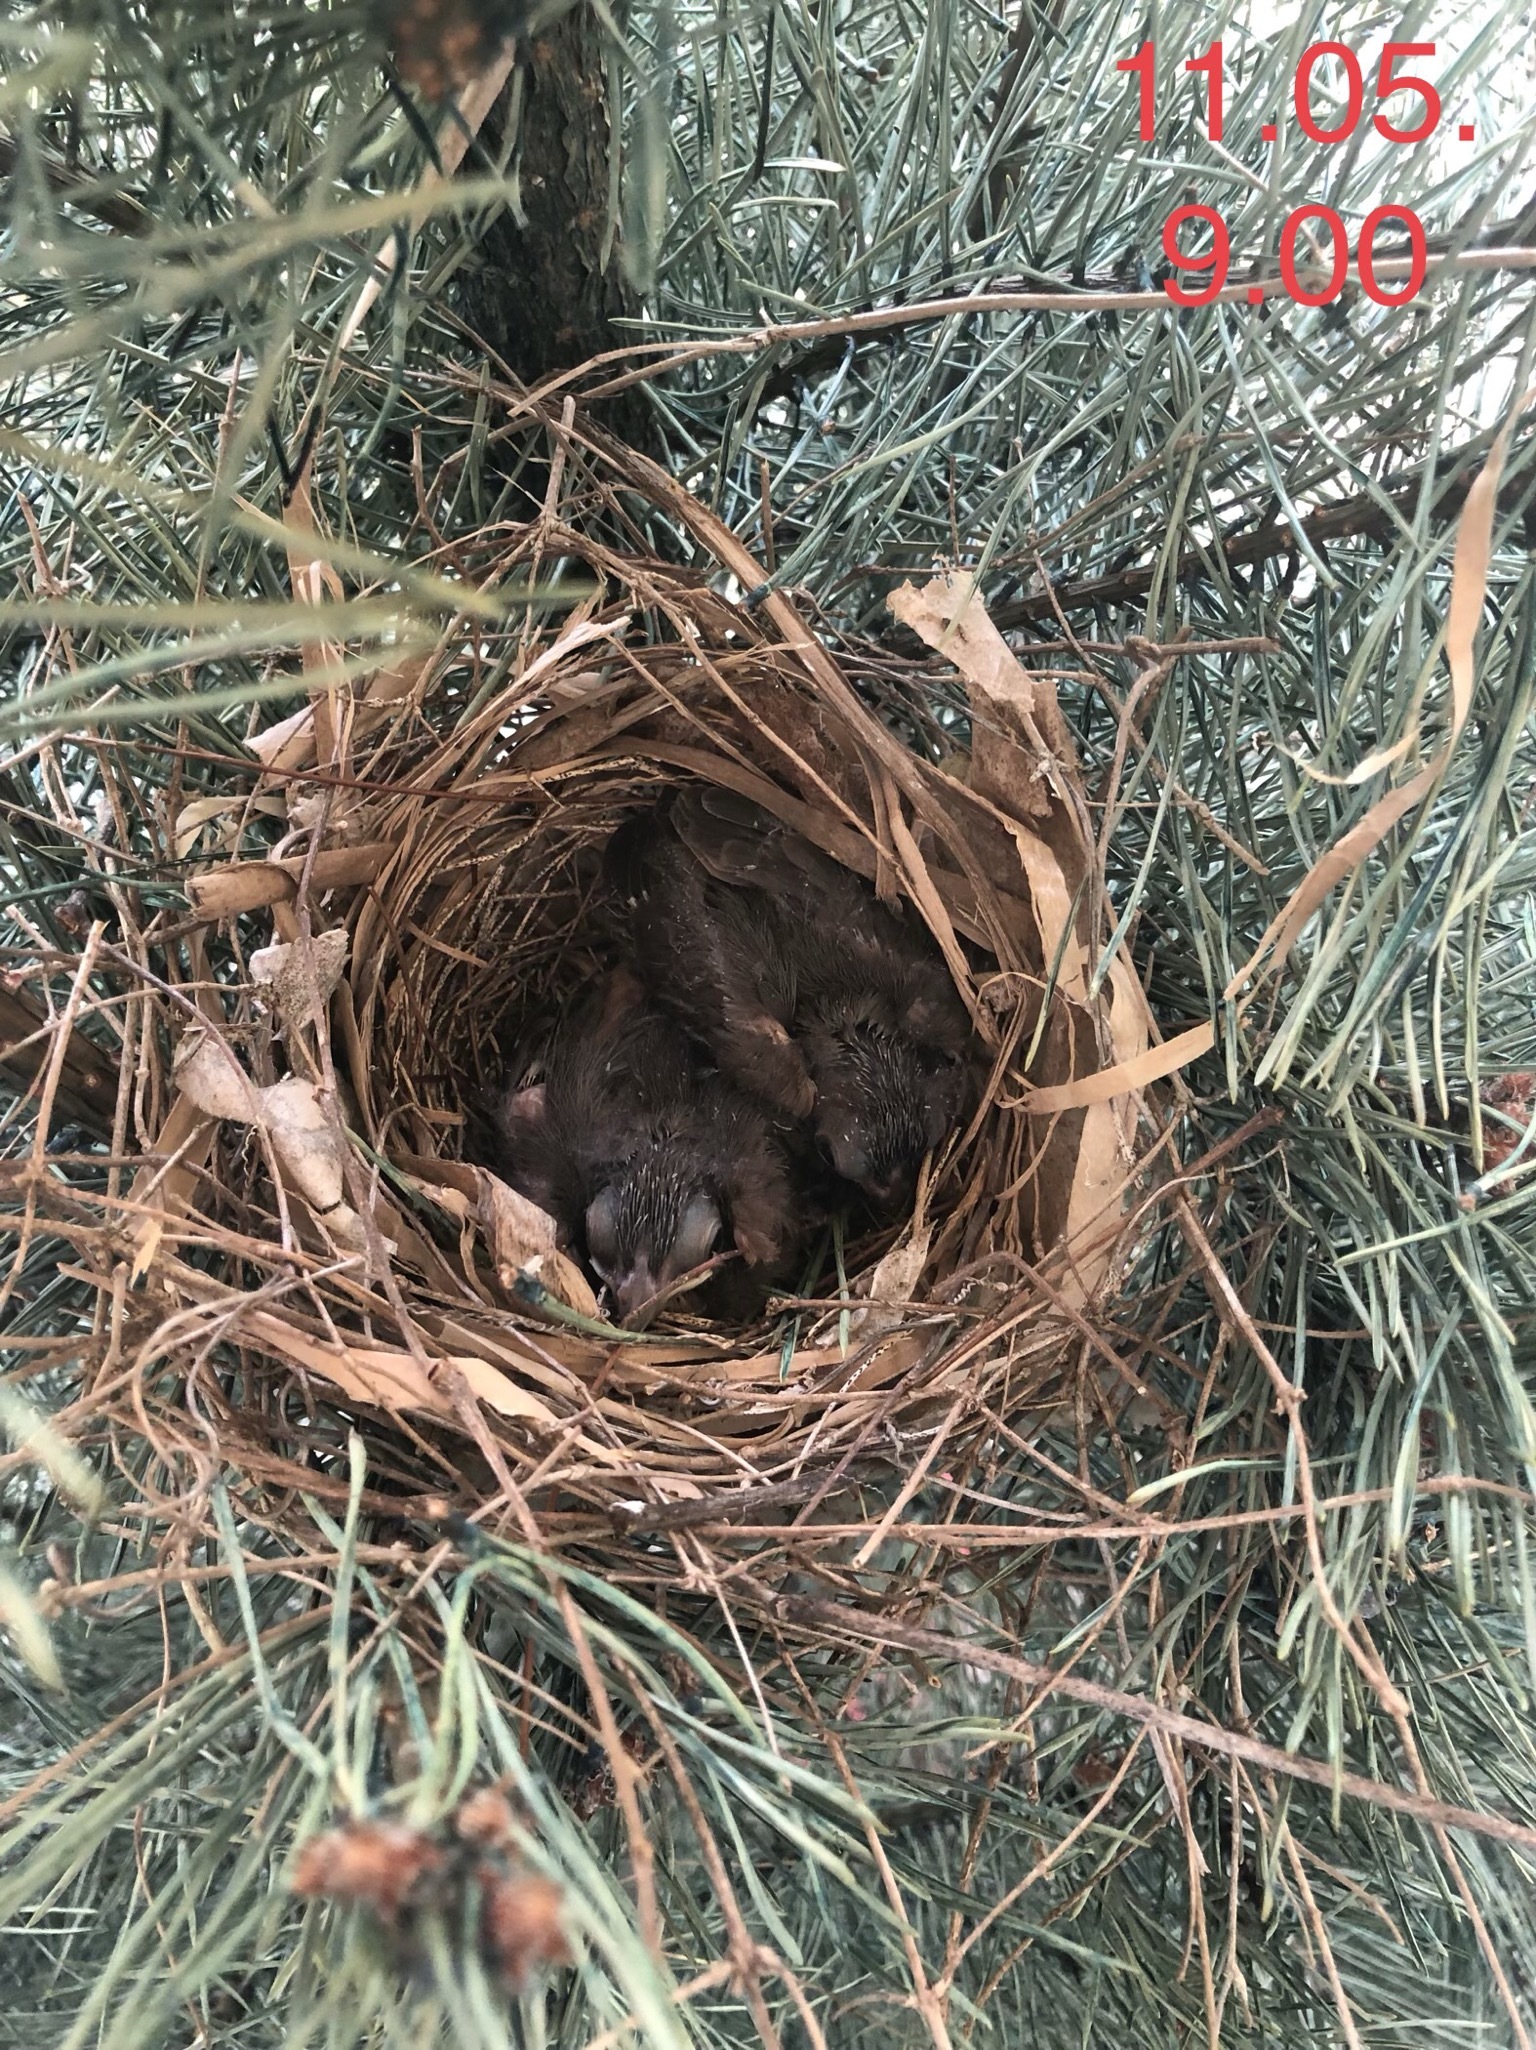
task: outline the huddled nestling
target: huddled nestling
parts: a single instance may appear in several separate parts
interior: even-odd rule
[[[623,824],[606,850],[605,924],[619,967],[518,1055],[496,1111],[501,1173],[554,1219],[564,1241],[609,1294],[616,1319],[640,1328],[670,1299],[703,1286],[702,1305],[720,1315],[749,1311],[798,1272],[815,1227],[841,1205],[871,1221],[891,1221],[911,1202],[920,1165],[965,1119],[976,1088],[969,1016],[922,923],[882,904],[865,882],[744,798],[714,786],[680,791]]]

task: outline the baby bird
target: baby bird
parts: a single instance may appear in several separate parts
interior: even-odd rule
[[[747,800],[721,788],[686,791],[622,828],[609,847],[608,868],[638,970],[654,997],[700,1035],[724,1074],[783,1118],[811,1120],[819,1145],[840,1177],[858,1186],[876,1209],[889,1214],[910,1199],[920,1161],[964,1116],[971,1093],[969,1018],[926,932],[880,904],[867,884]]]
[[[793,1194],[785,1159],[761,1112],[702,1062],[674,1022],[645,1003],[639,985],[622,973],[612,979],[602,1001],[557,1027],[544,1058],[542,1076],[508,1090],[498,1109],[502,1170],[511,1184],[554,1218],[562,1237],[611,1292],[622,1324],[642,1329],[682,1278],[731,1246],[764,1279],[792,1247]]]

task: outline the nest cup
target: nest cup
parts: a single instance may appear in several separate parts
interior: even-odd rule
[[[326,1204],[291,1169],[291,1145],[277,1144],[263,1207],[275,1232],[280,1182],[311,1254],[352,1254],[369,1272],[366,1323],[354,1284],[335,1290],[329,1329],[281,1308],[245,1318],[245,1336],[357,1401],[437,1418],[483,1437],[490,1411],[500,1443],[594,1503],[704,1496],[848,1461],[961,1406],[975,1416],[1038,1407],[1110,1265],[1136,1166],[1136,1097],[1095,1087],[1102,1069],[1146,1044],[1140,988],[1116,975],[1089,1001],[1085,817],[1070,744],[1048,688],[1019,667],[962,579],[899,592],[892,606],[941,653],[908,664],[913,689],[963,673],[971,706],[956,743],[923,760],[874,711],[780,593],[755,606],[728,601],[691,571],[616,555],[562,531],[560,553],[583,560],[596,586],[575,611],[523,636],[505,676],[491,686],[445,654],[359,694],[327,745],[298,719],[261,744],[268,762],[330,756],[347,778],[287,781],[290,813],[311,823],[309,933],[280,905],[276,946],[326,1004],[288,1005],[280,1031],[314,1033],[314,1067],[333,1066],[350,1133]],[[588,1285],[543,1216],[476,1158],[471,1117],[501,1077],[520,1024],[589,988],[605,964],[592,911],[607,841],[625,818],[686,783],[714,783],[752,800],[925,920],[972,1014],[986,1082],[974,1115],[932,1162],[911,1217],[863,1242],[824,1301],[770,1308],[745,1328],[696,1320],[635,1335],[604,1328]],[[734,542],[695,507],[695,533],[732,572]],[[546,524],[497,566],[504,577],[553,544]],[[322,951],[338,971],[309,982]],[[216,874],[193,887],[213,904]]]

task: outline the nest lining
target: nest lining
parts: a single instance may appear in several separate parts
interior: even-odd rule
[[[592,903],[606,843],[621,823],[677,783],[700,777],[750,796],[875,881],[881,880],[866,763],[811,684],[786,672],[782,650],[763,637],[743,648],[740,612],[712,621],[713,594],[692,589],[668,594],[694,630],[694,645],[628,646],[597,668],[583,661],[524,722],[526,707],[509,692],[505,719],[487,737],[488,713],[467,736],[452,736],[424,768],[426,782],[453,790],[452,803],[406,797],[377,830],[401,850],[356,918],[352,952],[370,971],[353,982],[360,1040],[375,1051],[362,1083],[382,1144],[407,1132],[417,1154],[456,1150],[455,1115],[495,1085],[520,1020],[555,1009],[598,975],[606,957],[593,938]],[[907,1301],[916,1307],[951,1305],[973,1273],[1006,1272],[1010,1254],[1034,1267],[1055,1223],[1041,1192],[1038,1134],[994,1089],[981,1113],[943,1154],[925,1198],[926,1259],[907,1261]],[[914,844],[954,906],[950,952],[964,962],[969,1000],[995,1046],[1033,1029],[1029,990],[1017,916],[1009,945],[990,932],[967,880],[998,853],[993,834],[967,845],[951,799]],[[877,1234],[847,1279],[857,1295],[893,1236]],[[1059,1128],[1051,1135],[1064,1150],[1074,1135]]]

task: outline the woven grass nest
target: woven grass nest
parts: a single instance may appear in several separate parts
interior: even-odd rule
[[[389,1412],[436,1457],[437,1481],[471,1493],[494,1476],[591,1516],[815,1497],[872,1460],[918,1461],[935,1434],[1040,1408],[1082,1351],[1091,1301],[1111,1275],[1152,1126],[1138,1085],[1159,1062],[1139,985],[1119,966],[1091,1002],[1083,965],[1102,922],[1084,794],[1049,675],[1023,669],[958,575],[897,592],[891,607],[935,652],[905,663],[912,704],[942,681],[961,718],[926,724],[926,761],[850,680],[869,660],[828,651],[782,592],[746,596],[759,568],[711,514],[644,459],[587,449],[583,531],[550,512],[458,569],[486,595],[560,576],[580,597],[490,632],[463,617],[430,653],[378,670],[253,738],[264,769],[239,819],[281,814],[271,854],[255,861],[215,798],[181,814],[200,949],[232,962],[219,996],[167,1005],[140,1041],[138,1086],[164,1121],[113,1223],[132,1240],[133,1288],[96,1239],[86,1256],[141,1362],[178,1361],[194,1379],[236,1355],[268,1421],[331,1409]],[[988,1077],[976,1115],[931,1164],[909,1219],[849,1243],[818,1301],[775,1299],[749,1329],[666,1315],[642,1335],[610,1329],[547,1219],[471,1155],[466,1112],[496,1080],[516,1019],[579,993],[601,971],[589,917],[592,881],[614,828],[669,787],[696,779],[746,795],[925,920],[971,1010]],[[591,540],[593,495],[619,517],[638,491],[692,550],[686,568]],[[226,1377],[197,1400],[223,1417],[221,1444],[258,1439]],[[324,588],[295,544],[296,589]],[[234,854],[209,866],[209,835],[224,828]]]

